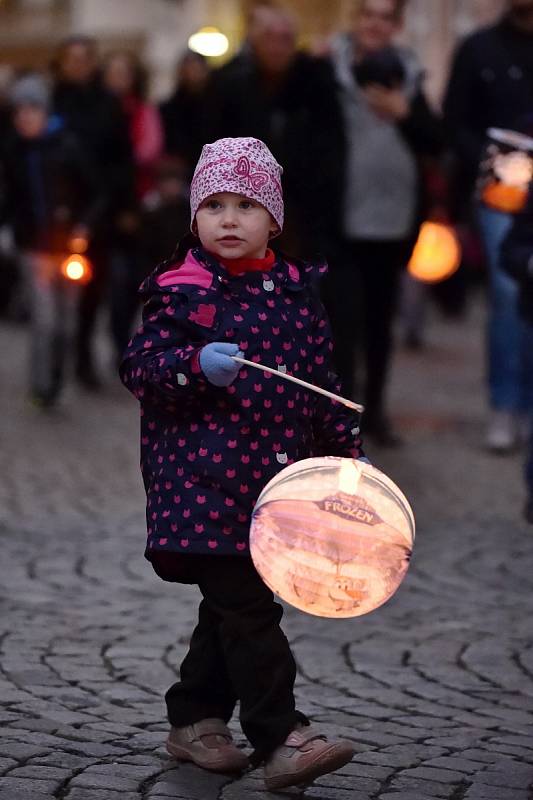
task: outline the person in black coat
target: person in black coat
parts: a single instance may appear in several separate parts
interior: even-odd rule
[[[445,120],[450,141],[459,159],[461,180],[460,191],[468,196],[473,187],[486,140],[487,129],[493,127],[518,130],[522,127],[522,121],[533,108],[533,0],[507,0],[505,13],[495,25],[478,30],[469,36],[460,44],[455,55],[444,102]]]
[[[207,141],[228,137],[253,136],[264,141],[284,168],[283,180],[290,227],[286,227],[279,247],[299,257],[313,257],[320,253],[329,253],[337,240],[339,214],[338,209],[342,180],[343,124],[336,96],[333,73],[329,64],[297,50],[296,45],[297,26],[291,16],[282,10],[264,7],[254,18],[254,25],[245,47],[237,58],[214,73],[207,99]]]
[[[206,59],[201,55],[188,49],[178,63],[176,86],[170,97],[161,104],[159,108],[164,129],[166,153],[173,158],[182,160],[191,178],[205,140],[205,100],[204,95],[209,81],[210,69]]]
[[[524,133],[527,118],[533,109],[533,0],[506,0],[504,14],[496,25],[476,31],[461,43],[455,56],[444,104],[447,131],[457,159],[457,177],[455,181],[455,215],[460,218],[468,213],[479,164],[482,158],[489,128],[508,129]],[[524,410],[524,377],[512,356],[520,337],[520,322],[517,310],[516,286],[508,278],[501,263],[500,254],[501,244],[513,222],[513,216],[479,201],[474,205],[485,254],[489,281],[488,371],[488,397],[491,413],[486,435],[486,447],[498,454],[511,453],[519,442],[521,421]]]
[[[60,264],[70,250],[72,240],[89,238],[101,219],[105,204],[89,158],[73,134],[65,130],[57,120],[49,115],[49,91],[44,79],[38,75],[26,75],[14,84],[11,96],[13,107],[13,130],[2,151],[0,162],[3,189],[0,221],[11,228],[20,255],[27,284],[30,303],[31,343],[30,378],[32,397],[39,405],[50,406],[55,403],[61,388],[69,330],[69,320],[76,306],[75,288],[61,275]]]
[[[527,521],[533,525],[533,186],[525,210],[515,217],[513,224],[503,243],[501,253],[502,266],[511,277],[516,280],[519,288],[519,308],[523,323],[522,329],[520,361],[527,383],[530,414],[529,450],[526,465],[526,485],[528,494],[524,514]]]
[[[121,224],[121,218],[127,218],[134,195],[134,176],[132,155],[127,121],[116,98],[102,86],[98,69],[96,45],[92,39],[85,37],[72,37],[61,44],[54,64],[55,82],[53,93],[53,111],[61,120],[66,128],[77,136],[91,158],[106,199],[106,214],[102,216],[100,225],[93,230],[90,245],[90,255],[94,265],[94,279],[84,287],[80,301],[76,351],[76,372],[79,380],[87,389],[97,389],[100,383],[95,368],[92,342],[97,312],[105,293],[108,274],[109,253],[115,226]]]

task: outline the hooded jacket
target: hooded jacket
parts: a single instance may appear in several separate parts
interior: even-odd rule
[[[140,287],[145,300],[142,325],[129,344],[120,371],[122,381],[141,403],[141,467],[147,496],[148,560],[153,550],[200,554],[249,555],[249,527],[254,504],[264,486],[279,470],[295,461],[318,455],[337,455],[355,458],[364,457],[359,432],[359,415],[324,397],[257,369],[243,368],[229,387],[219,388],[209,383],[200,369],[199,354],[203,346],[216,340],[237,343],[247,358],[338,393],[339,381],[330,369],[331,343],[329,324],[315,288],[319,277],[326,272],[327,266],[288,261],[279,255],[270,273],[250,272],[232,277],[203,248],[193,248],[179,263],[163,262]]]

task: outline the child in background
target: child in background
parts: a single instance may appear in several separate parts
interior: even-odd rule
[[[526,466],[526,482],[527,496],[524,512],[525,520],[533,525],[533,188],[531,188],[525,211],[515,217],[513,224],[502,246],[501,259],[503,267],[519,284],[519,304],[522,320],[522,343],[521,352],[515,355],[520,361],[529,395],[528,402],[530,412],[529,445]]]
[[[0,210],[0,220],[11,228],[19,255],[29,303],[30,321],[30,346],[29,373],[30,395],[33,404],[47,410],[57,404],[63,385],[69,347],[72,341],[78,304],[78,288],[61,274],[60,266],[75,240],[89,240],[92,229],[104,213],[104,200],[90,159],[75,136],[63,128],[59,119],[51,114],[49,86],[44,77],[31,72],[15,81],[11,89],[12,129],[6,137],[0,156],[3,195]]]
[[[265,485],[282,467],[318,454],[363,458],[357,415],[338,404],[261,371],[241,367],[232,357],[238,354],[337,392],[340,386],[331,369],[331,342],[328,322],[318,296],[317,283],[327,266],[294,261],[268,249],[269,240],[281,232],[284,220],[281,169],[264,143],[254,138],[224,139],[204,147],[191,184],[191,228],[200,241],[179,259],[161,264],[140,288],[146,300],[142,326],[128,346],[121,369],[122,381],[141,403],[141,465],[147,496],[148,543],[144,554],[163,580],[198,584],[202,596],[198,622],[177,681],[165,695],[171,729],[166,748],[175,757],[221,773],[263,763],[268,790],[304,783],[350,762],[355,749],[349,741],[330,741],[296,709],[293,689],[297,668],[287,640],[279,626],[283,610],[256,572],[250,556],[248,534],[254,502]],[[254,749],[249,759],[234,745],[228,726],[238,699],[241,727]]]

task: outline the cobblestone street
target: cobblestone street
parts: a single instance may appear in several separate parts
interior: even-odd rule
[[[433,321],[426,350],[400,353],[395,365],[392,390],[395,418],[407,444],[402,450],[381,452],[367,444],[368,456],[397,482],[412,502],[418,525],[413,561],[405,584],[387,605],[364,618],[340,621],[320,619],[287,608],[284,627],[292,643],[299,668],[297,704],[327,731],[353,740],[358,753],[350,765],[318,781],[304,793],[311,800],[527,800],[533,796],[533,529],[520,520],[524,497],[521,453],[505,458],[488,457],[481,446],[485,415],[483,381],[483,312],[476,306],[466,322]],[[1,447],[0,528],[2,538],[0,644],[0,800],[257,800],[280,796],[265,792],[260,769],[239,779],[209,774],[171,760],[163,747],[167,729],[162,694],[175,676],[196,619],[197,589],[161,583],[144,559],[144,498],[138,466],[138,409],[117,379],[100,397],[69,392],[63,408],[47,416],[25,403],[24,328],[0,325]],[[237,723],[232,724],[240,745],[244,743]]]

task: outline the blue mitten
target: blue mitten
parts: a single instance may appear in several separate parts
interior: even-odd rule
[[[201,349],[199,356],[200,366],[207,379],[214,385],[218,387],[227,387],[234,381],[241,367],[241,366],[230,357],[236,355],[243,356],[237,344],[222,342],[212,342]]]

